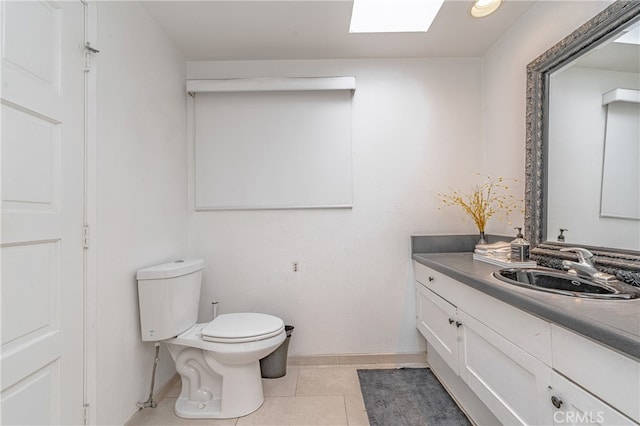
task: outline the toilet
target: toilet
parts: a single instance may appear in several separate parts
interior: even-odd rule
[[[143,341],[165,343],[170,353],[182,380],[182,389],[175,405],[175,412],[178,417],[198,419],[220,419],[244,416],[259,408],[264,400],[259,360],[277,349],[286,337],[284,323],[279,317],[258,313],[236,313],[219,315],[209,323],[197,323],[203,263],[202,258],[170,262],[137,270],[141,332]]]

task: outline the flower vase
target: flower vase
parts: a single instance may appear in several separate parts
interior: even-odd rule
[[[477,245],[486,244],[488,243],[486,239],[485,238],[485,232],[481,231],[480,234],[480,238],[478,242],[477,241]]]

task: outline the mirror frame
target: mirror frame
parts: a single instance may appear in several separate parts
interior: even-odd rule
[[[526,96],[526,123],[525,206],[525,234],[531,243],[533,258],[541,265],[562,269],[561,264],[562,259],[576,259],[573,253],[559,252],[560,248],[578,245],[545,241],[546,230],[545,221],[546,190],[547,182],[546,169],[548,134],[548,98],[550,74],[611,37],[618,31],[633,23],[640,14],[640,1],[630,1],[618,0],[538,57],[527,66]],[[579,245],[594,252],[596,265],[600,269],[640,286],[640,251],[635,251],[604,247],[598,247]]]

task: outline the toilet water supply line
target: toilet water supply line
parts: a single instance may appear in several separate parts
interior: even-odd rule
[[[156,370],[158,366],[158,363],[160,351],[160,342],[155,342],[156,350],[156,354],[153,360],[153,370],[151,373],[151,388],[149,391],[149,399],[143,402],[141,401],[138,402],[138,408],[156,408],[158,404],[153,398],[153,389],[156,384]],[[211,308],[212,322],[218,315],[218,302],[211,302]]]
[[[155,341],[155,352],[154,363],[152,371],[151,385],[150,390],[149,397],[146,401],[142,402],[138,402],[137,406],[141,409],[152,407],[150,408],[157,408],[157,402],[153,398],[157,365],[159,360],[159,355],[160,343]]]
[[[148,399],[144,402],[140,401],[137,405],[140,409],[149,408],[157,408],[157,402],[153,398],[153,394],[155,385],[155,381],[157,365],[159,361],[159,355],[160,343],[156,341],[155,346],[155,354],[153,367],[152,372],[150,391]],[[217,317],[218,301],[212,303],[212,320]]]

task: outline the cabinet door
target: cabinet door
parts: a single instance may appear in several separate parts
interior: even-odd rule
[[[614,425],[618,426],[629,425],[638,425],[607,404],[557,373],[553,371],[551,386],[549,387],[548,404],[554,407],[553,420],[553,425]]]
[[[417,304],[417,328],[421,333],[456,374],[458,374],[458,348],[456,322],[456,307],[440,297],[419,283],[416,283],[417,292],[416,296]]]
[[[557,325],[552,325],[553,345],[552,349],[553,359],[553,369],[569,379],[637,422],[640,422],[640,363],[636,360],[621,354]]]
[[[552,408],[547,402],[547,390],[551,377],[551,369],[540,361],[461,310],[458,310],[458,320],[462,324],[459,331],[461,337],[460,360],[460,376],[501,422],[510,425],[542,425],[551,423]]]

